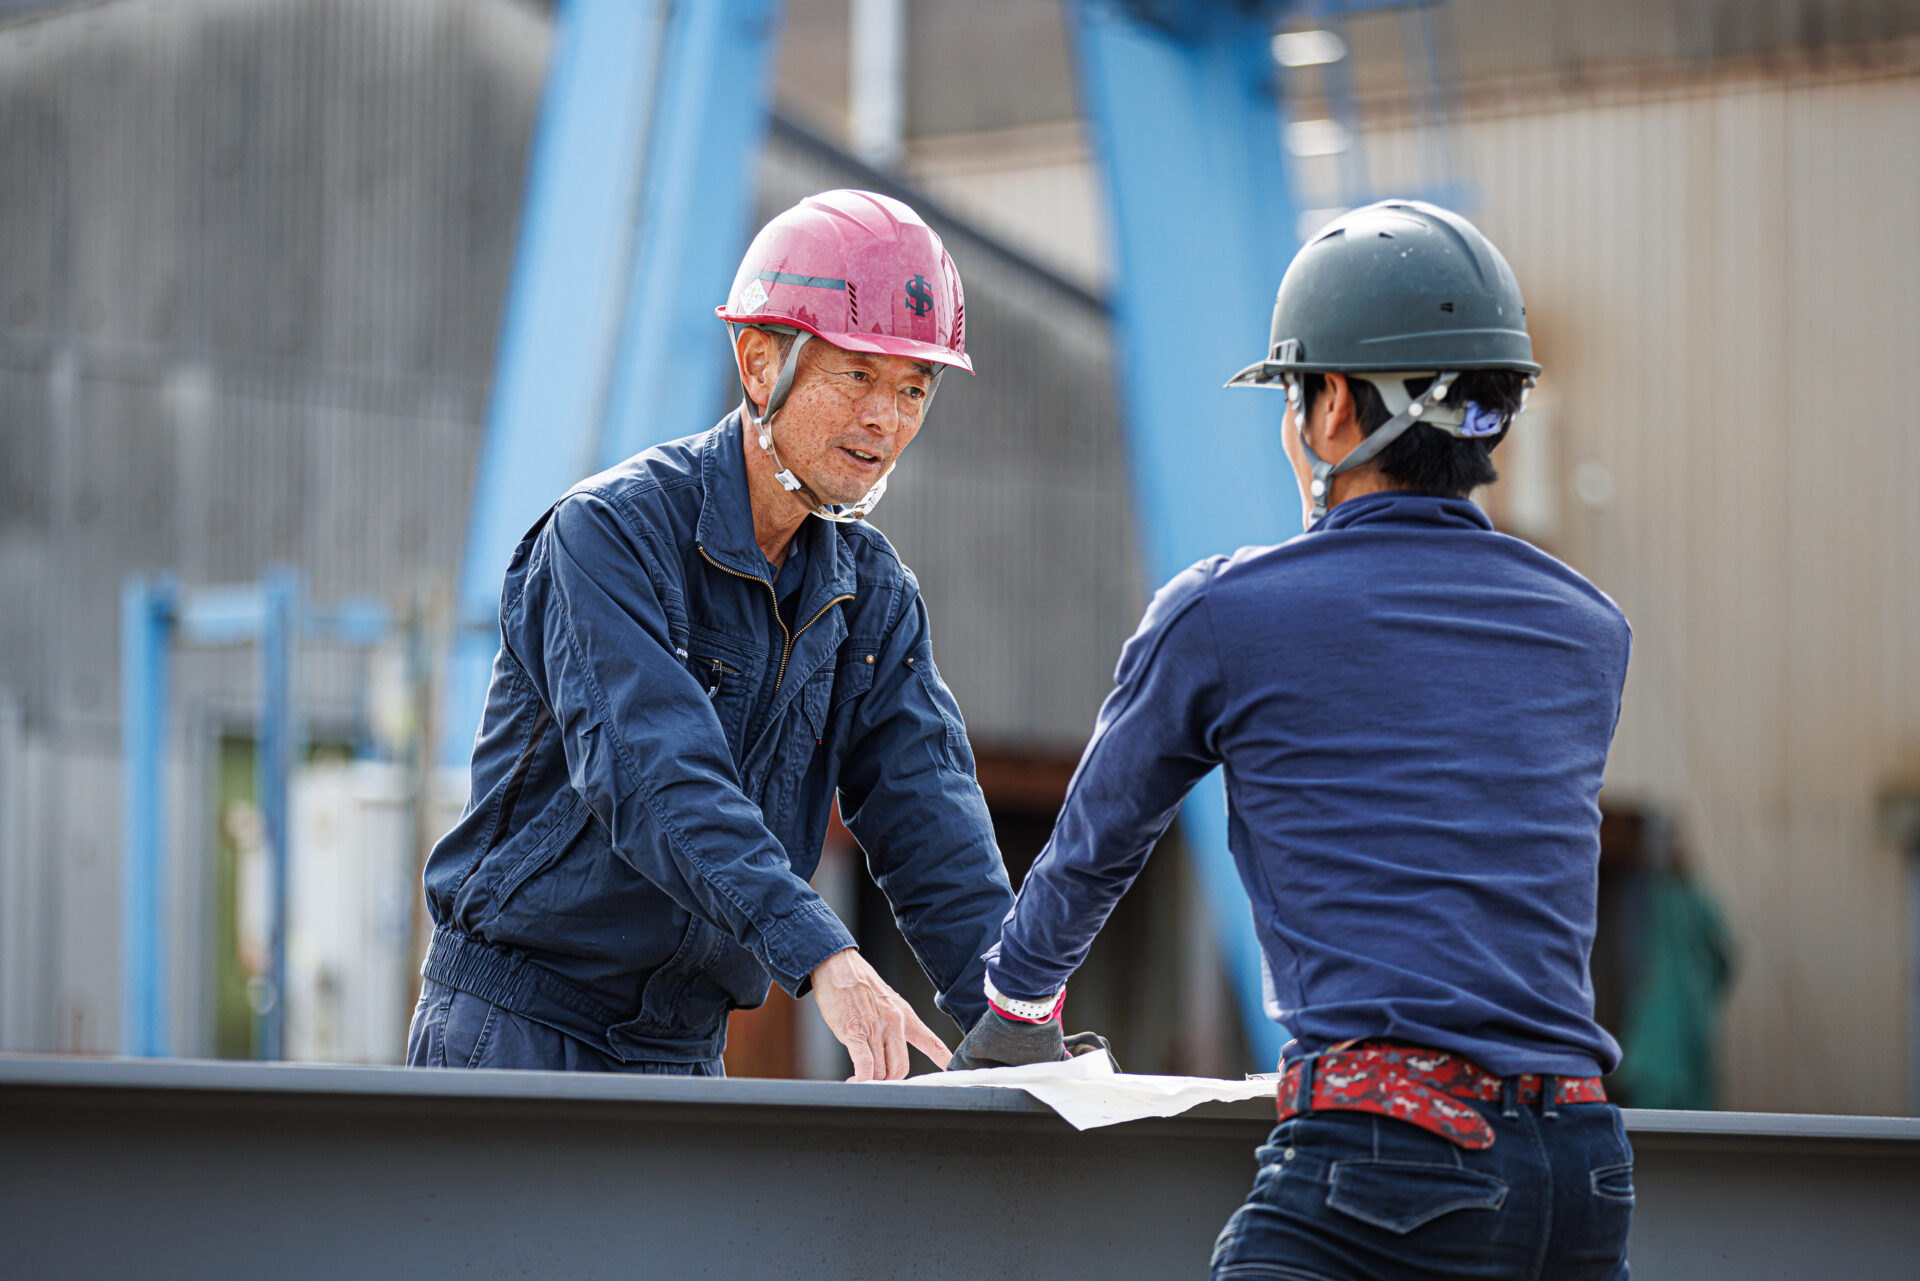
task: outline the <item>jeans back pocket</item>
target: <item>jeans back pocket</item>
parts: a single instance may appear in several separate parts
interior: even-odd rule
[[[1508,1189],[1506,1182],[1496,1177],[1452,1165],[1390,1160],[1362,1159],[1334,1161],[1331,1168],[1327,1206],[1356,1219],[1396,1234],[1406,1234],[1442,1216],[1462,1210],[1498,1210],[1504,1203]]]

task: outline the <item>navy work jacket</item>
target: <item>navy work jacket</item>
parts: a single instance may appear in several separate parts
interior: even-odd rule
[[[1588,960],[1595,933],[1601,785],[1628,664],[1632,632],[1615,603],[1569,567],[1493,526],[1471,501],[1390,491],[1349,499],[1293,541],[1199,562],[1158,592],[1119,661],[1116,688],[1102,708],[1051,838],[1026,879],[989,969],[996,990],[1026,1000],[1051,995],[1066,981],[1191,787],[1214,766],[1224,766],[1230,850],[1246,890],[1291,1055],[1313,1054],[1354,1038],[1381,1038],[1461,1053],[1493,1073],[1595,1076],[1619,1064],[1619,1047],[1595,1019]]]
[[[883,535],[869,526],[809,520],[801,526],[802,588],[790,621],[781,619],[771,568],[755,543],[738,412],[705,434],[655,447],[573,488],[519,543],[505,576],[500,616],[502,639],[472,760],[470,803],[462,820],[433,850],[424,879],[435,931],[424,974],[588,1041],[627,1061],[698,1061],[722,1052],[728,1010],[761,1005],[772,981],[798,996],[818,963],[855,941],[809,882],[822,849],[834,796],[944,1010],[965,1028],[985,1011],[981,960],[1012,900],[958,707],[934,666],[927,615],[914,578]]]

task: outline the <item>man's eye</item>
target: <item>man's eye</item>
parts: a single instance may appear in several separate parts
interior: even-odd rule
[[[925,399],[926,393],[925,388],[915,387],[909,387],[905,389],[906,394],[916,401]]]
[[[870,381],[871,375],[868,371],[860,370],[848,371],[848,376],[859,381]]]

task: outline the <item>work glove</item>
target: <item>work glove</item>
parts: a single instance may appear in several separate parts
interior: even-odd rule
[[[1117,1073],[1121,1070],[1113,1054],[1111,1045],[1107,1038],[1091,1031],[1069,1034],[1062,1039],[1067,1058],[1105,1050]]]
[[[1084,1032],[1063,1036],[1061,1022],[1057,1017],[1038,1024],[1007,1017],[990,1006],[987,1011],[967,1034],[953,1054],[946,1070],[952,1071],[1053,1062],[1104,1049],[1111,1053],[1109,1041],[1095,1033]]]

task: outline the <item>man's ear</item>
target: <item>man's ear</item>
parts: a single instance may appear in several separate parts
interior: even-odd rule
[[[1324,407],[1324,436],[1329,447],[1341,458],[1365,438],[1358,422],[1355,403],[1349,379],[1342,373],[1329,373],[1324,375],[1325,383],[1321,397],[1316,399],[1316,409]],[[1337,461],[1333,452],[1326,456]]]
[[[749,399],[757,410],[765,407],[778,376],[777,363],[778,348],[771,335],[760,329],[743,326],[736,339],[736,355],[742,383]]]

